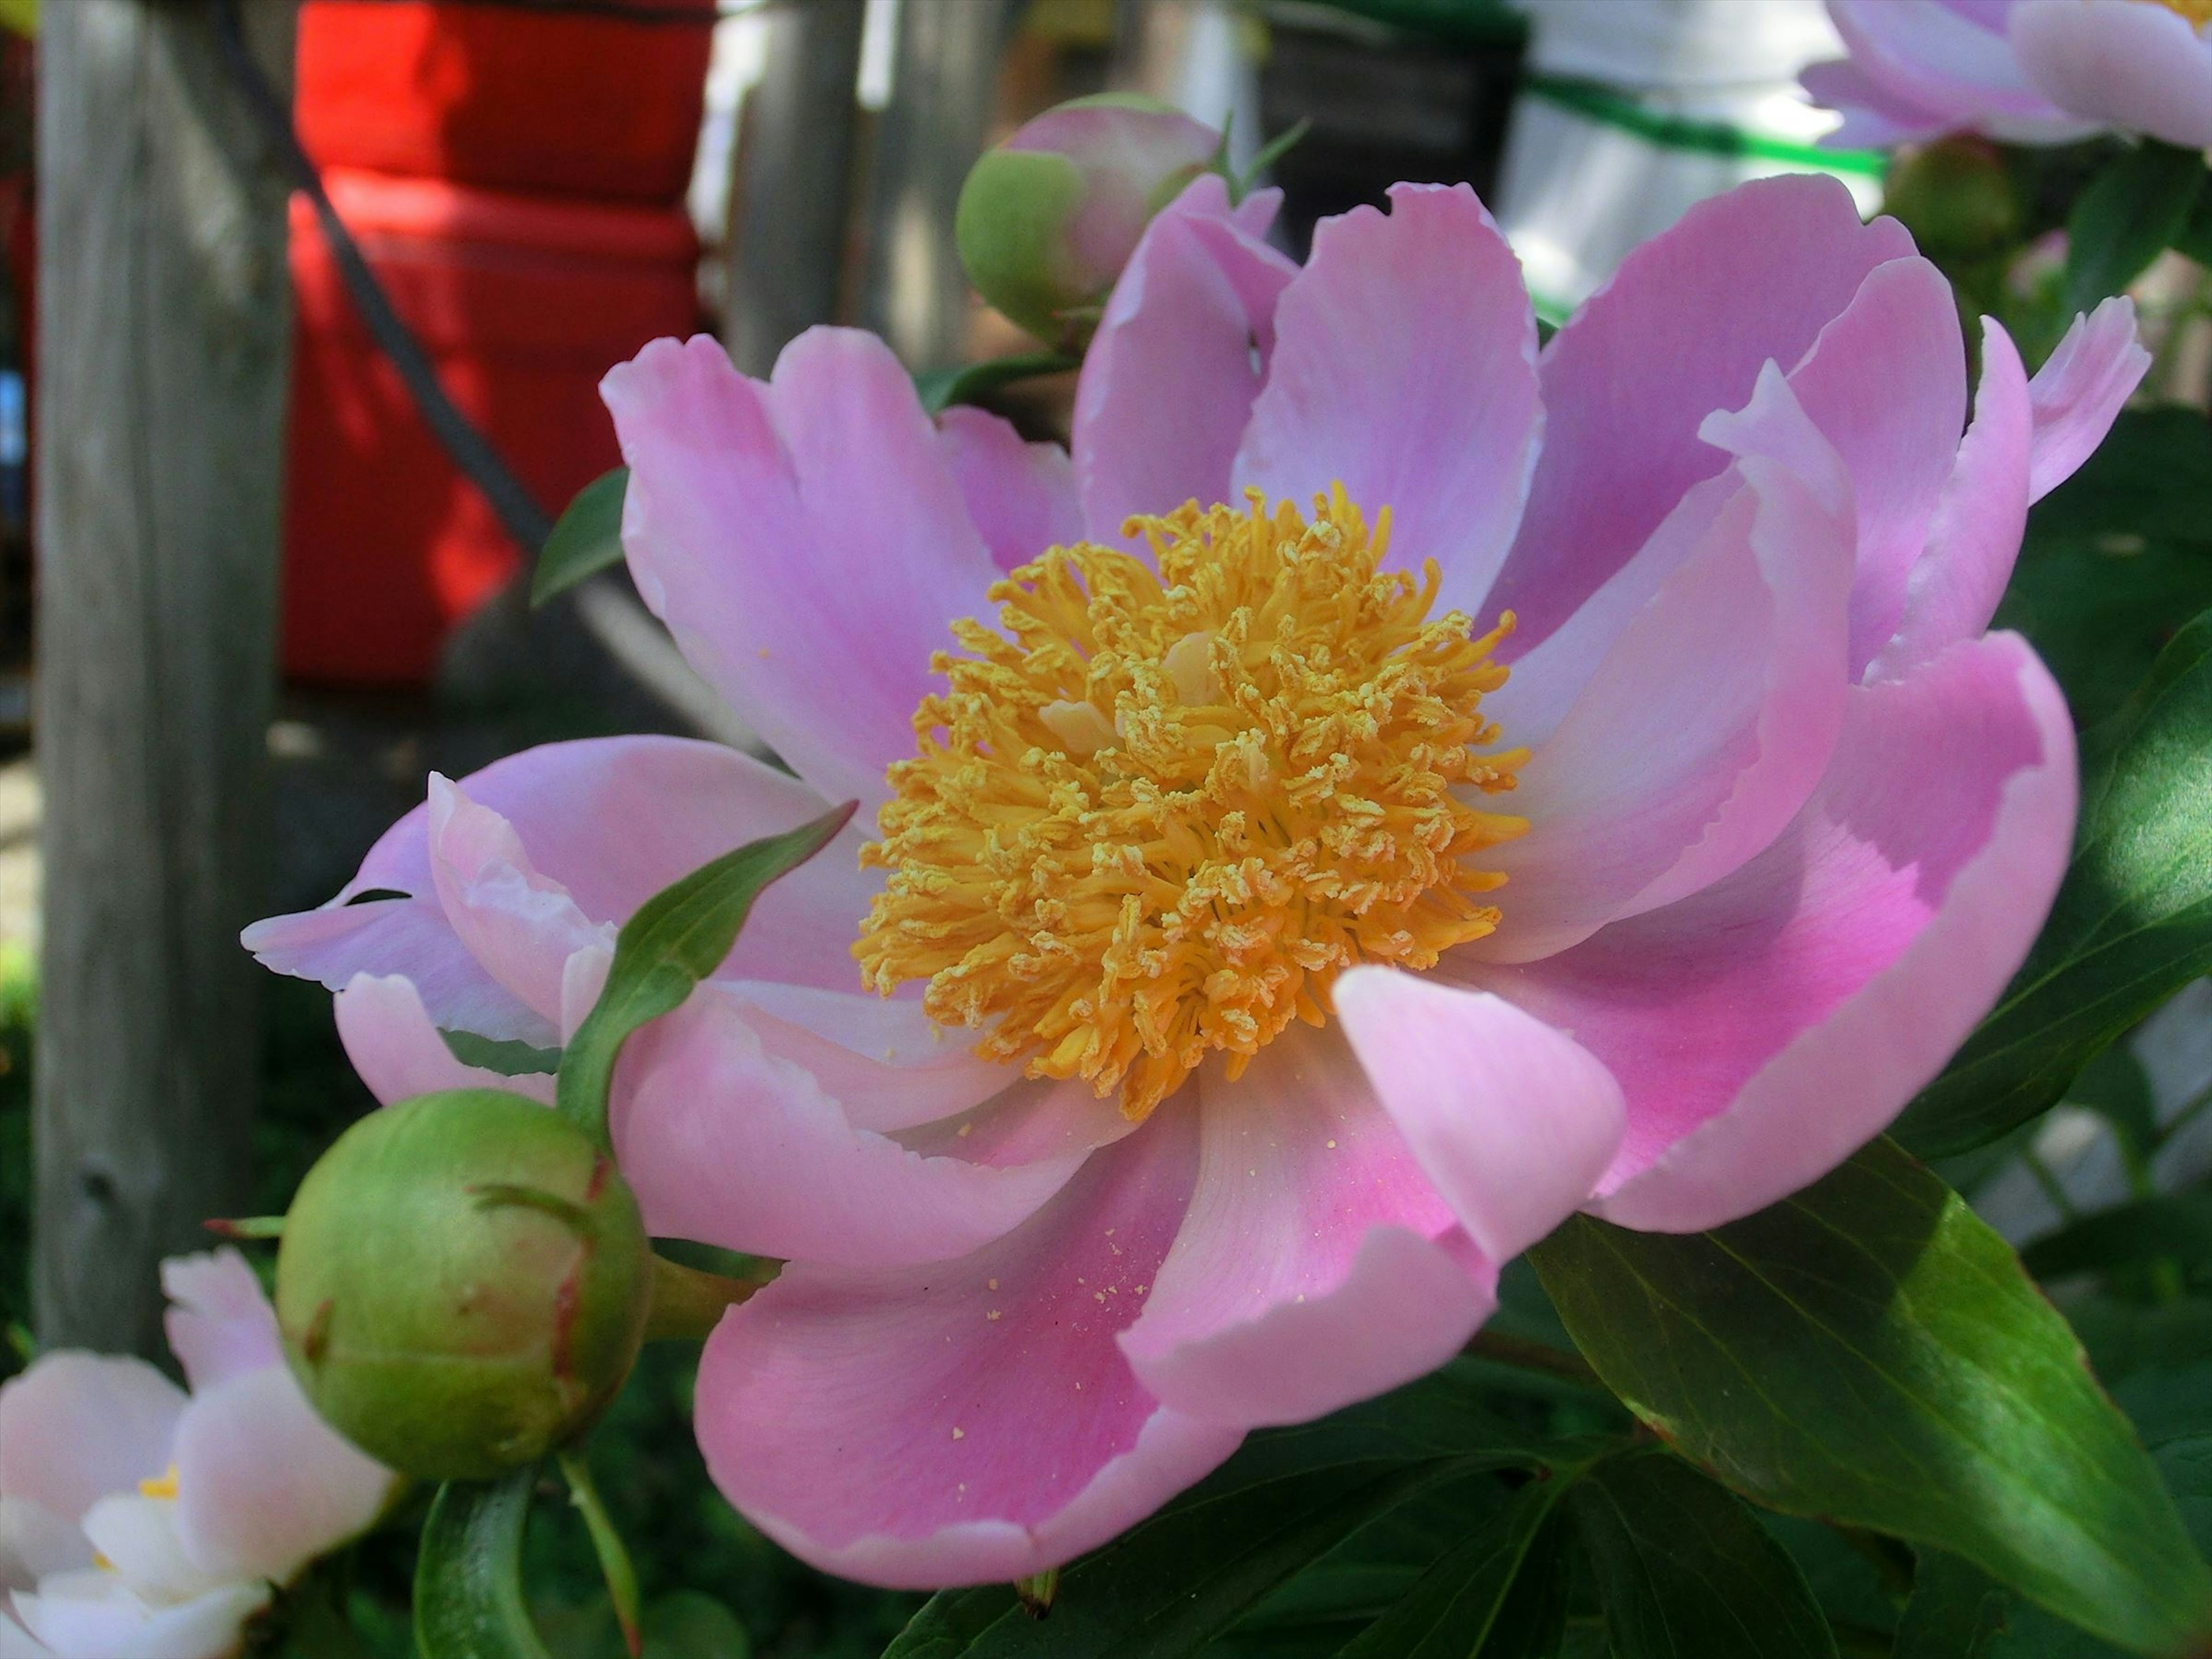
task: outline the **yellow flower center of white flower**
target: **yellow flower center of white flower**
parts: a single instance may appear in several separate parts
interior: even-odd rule
[[[2212,22],[2212,0],[2152,0],[2153,3],[2160,4],[2181,16],[2193,27],[2201,29]]]
[[[1480,810],[1474,799],[1512,788],[1525,751],[1483,752],[1498,736],[1479,707],[1508,677],[1488,656],[1513,625],[1510,614],[1479,638],[1464,614],[1431,615],[1440,577],[1379,570],[1389,533],[1387,508],[1372,530],[1339,487],[1307,521],[1292,505],[1183,508],[1124,526],[1150,541],[1155,562],[1091,543],[1052,550],[990,588],[1006,635],[970,620],[952,629],[967,655],[933,658],[951,690],[927,698],[914,718],[920,753],[889,769],[892,794],[862,861],[890,871],[854,951],[877,990],[927,978],[924,1009],[940,1024],[988,1028],[978,1052],[1047,1078],[1083,1078],[1140,1120],[1215,1050],[1233,1076],[1294,1018],[1322,1024],[1334,976],[1359,962],[1427,969],[1443,951],[1492,932],[1498,913],[1481,899],[1504,879],[1469,860],[1526,830],[1524,819]]]
[[[179,1498],[179,1468],[173,1462],[161,1476],[140,1480],[138,1486],[139,1493],[146,1498],[174,1501]]]

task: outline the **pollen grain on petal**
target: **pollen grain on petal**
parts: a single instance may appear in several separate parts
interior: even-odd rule
[[[1316,500],[1313,517],[1261,499],[1130,520],[1154,559],[1090,544],[1053,549],[991,588],[1003,632],[966,620],[933,665],[951,682],[916,712],[917,755],[890,768],[891,794],[863,861],[890,872],[854,951],[877,990],[927,979],[924,1008],[939,1024],[985,1029],[979,1054],[1024,1063],[1030,1076],[1083,1079],[1141,1119],[1212,1053],[1224,1053],[1231,1077],[1294,1019],[1322,1024],[1335,975],[1359,962],[1427,969],[1444,950],[1492,932],[1498,913],[1485,898],[1503,882],[1475,856],[1527,827],[1476,803],[1511,788],[1526,752],[1503,750],[1479,706],[1507,677],[1489,654],[1513,626],[1510,614],[1482,635],[1462,613],[1432,615],[1439,572],[1382,571],[1388,510],[1373,529],[1340,488]]]

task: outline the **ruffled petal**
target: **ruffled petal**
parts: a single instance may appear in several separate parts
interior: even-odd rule
[[[253,1272],[237,1249],[227,1247],[210,1253],[170,1258],[161,1263],[161,1283],[170,1304],[164,1315],[164,1331],[193,1391],[205,1391],[241,1374],[283,1363],[282,1344],[274,1313]]]
[[[336,995],[336,1021],[341,1041],[358,1076],[380,1103],[390,1104],[423,1094],[453,1089],[477,1088],[507,1090],[551,1104],[555,1082],[551,1073],[507,1074],[465,1065],[457,1059],[430,1018],[415,987],[404,977],[359,975]]]
[[[131,1492],[102,1498],[84,1516],[82,1528],[95,1550],[132,1591],[158,1603],[183,1601],[210,1592],[224,1583],[224,1576],[211,1575],[194,1565],[183,1549],[175,1502]]]
[[[74,1523],[102,1496],[136,1491],[139,1481],[158,1478],[167,1468],[173,1431],[186,1396],[154,1367],[137,1358],[60,1351],[43,1355],[21,1374],[0,1387],[0,1492],[33,1503]]]
[[[1849,192],[1833,179],[1797,175],[1758,180],[1693,206],[1674,228],[1639,246],[1547,346],[1539,364],[1546,434],[1519,533],[1486,610],[1513,609],[1521,624],[1509,653],[1520,656],[1548,635],[1641,547],[1692,485],[1724,470],[1728,458],[1699,440],[1698,425],[1712,411],[1742,406],[1765,362],[1796,365],[1876,265],[1914,252],[1909,235],[1890,218],[1863,226]]]
[[[912,714],[933,685],[930,654],[950,645],[949,623],[977,610],[999,570],[969,516],[945,451],[904,371],[881,340],[854,331],[816,327],[786,346],[767,384],[741,376],[713,338],[656,342],[608,374],[602,386],[631,475],[623,511],[623,542],[639,591],[690,660],[775,750],[827,798],[881,801],[888,764],[913,752]]]
[[[725,986],[707,984],[683,1007],[631,1040],[617,1085],[612,1129],[619,1162],[655,1235],[690,1238],[754,1254],[854,1267],[899,1267],[964,1255],[1015,1227],[1055,1193],[1082,1164],[1087,1147],[1060,1148],[1037,1162],[1000,1166],[951,1156],[924,1156],[876,1132],[856,1128],[813,1074],[767,1052],[739,998]],[[1018,1079],[1000,1067],[1000,1085]]]
[[[1859,69],[1894,98],[1942,113],[1941,131],[1975,130],[2007,141],[2039,143],[2064,143],[2094,131],[2095,125],[2055,105],[2032,84],[2003,31],[2002,20],[1945,0],[1829,0],[1829,14]]]
[[[2023,73],[2045,97],[2070,113],[2195,150],[2212,146],[2212,40],[2175,10],[2136,0],[2021,0],[2009,19],[2010,44]]]
[[[2103,441],[2124,404],[2147,374],[2153,359],[2137,338],[2133,301],[2124,295],[2106,298],[2088,317],[2077,317],[2059,345],[2028,385],[2034,429],[2029,500],[2039,500],[2071,476]]]
[[[1846,58],[1810,64],[1800,74],[1800,83],[1812,102],[1843,114],[1843,125],[1821,140],[1825,145],[1842,149],[1883,149],[1936,136],[1955,127],[1965,118],[1959,111],[1934,109],[1903,94],[1875,76],[1855,60]]]
[[[395,1493],[398,1478],[338,1436],[314,1413],[287,1367],[280,1364],[234,1379],[192,1400],[179,1421],[174,1450],[178,1472],[177,1528],[185,1553],[199,1571],[218,1577],[263,1578],[286,1583],[305,1565],[368,1528]]]
[[[2028,382],[2017,349],[1999,323],[1984,318],[1981,381],[1977,388],[1974,419],[1959,451],[1921,558],[1909,571],[1903,611],[1896,632],[1869,671],[1871,678],[1895,678],[1959,640],[1979,636],[1995,613],[2020,552],[2029,502],[2033,425]]]
[[[1198,178],[1148,226],[1107,303],[1079,379],[1073,416],[1073,465],[1089,536],[1097,542],[1122,544],[1121,525],[1129,515],[1166,514],[1191,498],[1206,505],[1229,500],[1232,464],[1273,346],[1273,306],[1298,267],[1261,240],[1267,225],[1249,210],[1272,205],[1256,196],[1231,216],[1224,181],[1210,173]]]
[[[1242,1438],[1237,1429],[1200,1423],[1161,1407],[1133,1375],[1114,1340],[1136,1314],[1185,1213],[1198,1157],[1194,1115],[1170,1109],[1155,1115],[1138,1134],[1094,1157],[1054,1200],[1015,1232],[965,1259],[892,1272],[862,1273],[798,1263],[722,1322],[702,1351],[696,1394],[699,1440],[715,1483],[755,1525],[818,1568],[874,1583],[915,1589],[1011,1580],[1058,1565],[1115,1535],[1220,1463]]]
[[[173,1607],[151,1606],[130,1592],[112,1573],[95,1571],[66,1575],[42,1583],[40,1594],[17,1595],[15,1604],[26,1624],[57,1659],[224,1659],[236,1650],[246,1622],[268,1603],[272,1593],[265,1583],[226,1585]]]
[[[1000,569],[1010,571],[1051,547],[1070,544],[1083,538],[1083,521],[1070,455],[1054,443],[1025,441],[1003,418],[973,407],[956,405],[938,416],[939,439],[969,514]]]
[[[1621,1085],[1601,1063],[1569,1036],[1492,995],[1380,968],[1360,968],[1342,975],[1334,991],[1349,1039],[1389,1114],[1475,1246],[1492,1261],[1503,1263],[1540,1239],[1583,1203],[1620,1148],[1626,1115]]]
[[[1293,1026],[1261,1052],[1234,1083],[1213,1066],[1199,1079],[1200,1165],[1188,1215],[1138,1319],[1120,1340],[1138,1377],[1164,1405],[1194,1418],[1240,1428],[1309,1419],[1422,1376],[1458,1351],[1494,1306],[1495,1266],[1466,1250],[1448,1208],[1415,1162],[1339,1032]],[[1180,1097],[1163,1110],[1190,1109]]]
[[[1468,185],[1394,185],[1388,216],[1364,205],[1318,224],[1309,263],[1283,293],[1276,312],[1279,344],[1235,463],[1233,482],[1301,505],[1340,483],[1370,517],[1390,509],[1392,563],[1416,570],[1432,557],[1443,569],[1439,607],[1475,611],[1504,558],[1521,512],[1543,421],[1536,382],[1534,320],[1515,255]]]
[[[1626,1140],[1602,1183],[1601,1212],[1628,1225],[1671,1231],[1708,1228],[1756,1210],[1815,1179],[1881,1129],[1947,1060],[2002,989],[2037,933],[2066,864],[2077,793],[2072,732],[2062,695],[2018,636],[1995,635],[1956,645],[1904,678],[1857,688],[1830,774],[1791,831],[1735,877],[1682,903],[1607,928],[1578,948],[1542,963],[1468,975],[1550,1024],[1570,1031],[1622,1082],[1629,1106]]]
[[[1746,483],[1717,517],[1702,544],[1621,634],[1563,720],[1521,769],[1510,807],[1531,825],[1522,838],[1485,851],[1485,864],[1505,873],[1498,931],[1463,950],[1490,960],[1531,960],[1565,948],[1611,920],[1664,904],[1718,878],[1762,849],[1790,820],[1820,777],[1843,716],[1847,605],[1855,551],[1847,501],[1837,501],[1842,470],[1816,431],[1798,416],[1778,374],[1768,376],[1758,414],[1740,417],[1730,441],[1813,449],[1794,463],[1829,475],[1814,483],[1770,454],[1747,453],[1735,464]]]

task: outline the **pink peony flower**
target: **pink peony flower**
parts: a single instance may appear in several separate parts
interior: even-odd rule
[[[14,1659],[216,1659],[237,1649],[245,1623],[309,1561],[367,1528],[392,1496],[397,1478],[338,1437],[314,1415],[283,1362],[275,1318],[253,1273],[234,1249],[164,1262],[167,1336],[192,1388],[189,1397],[145,1361],[69,1351],[48,1353],[0,1389],[0,1592],[12,1591],[13,1620],[0,1600],[0,1656]]]
[[[707,856],[858,795],[875,818],[767,893],[720,975],[634,1042],[617,1080],[614,1136],[652,1229],[788,1260],[778,1280],[723,1321],[701,1358],[696,1427],[713,1474],[739,1510],[804,1558],[846,1575],[915,1587],[1021,1577],[1097,1545],[1219,1463],[1252,1426],[1303,1420],[1411,1379],[1450,1357],[1492,1311],[1498,1267],[1582,1205],[1635,1227],[1696,1230],[1749,1212],[1814,1179],[1884,1127],[1987,1009],[2034,937],[2065,862],[2076,795],[2072,733],[2059,691],[2021,640],[1985,634],[2033,499],[2080,465],[2146,367],[2125,301],[2100,308],[2033,383],[1994,323],[1972,424],[1952,294],[1893,221],[1863,226],[1840,185],[1801,175],[1711,200],[1636,254],[1541,354],[1515,259],[1468,190],[1413,185],[1322,226],[1302,270],[1260,240],[1275,204],[1202,178],[1152,223],[1111,298],[1079,384],[1072,457],[970,409],[929,420],[889,350],[866,334],[819,328],[791,344],[767,383],[740,377],[710,339],[655,343],[605,383],[631,472],[623,537],[638,586],[690,658],[798,774],[708,744],[653,737],[550,745],[432,788],[328,907],[249,931],[265,963],[331,985],[355,1061],[385,1100],[465,1080],[438,1028],[553,1044],[581,1018],[603,974],[613,923]]]
[[[1846,116],[1832,143],[1877,148],[1967,130],[2020,144],[2068,143],[2106,129],[2144,135],[2187,148],[2212,147],[2212,7],[2203,0],[1827,0],[1829,11],[1851,56],[1808,69],[1802,79],[1810,97]]]

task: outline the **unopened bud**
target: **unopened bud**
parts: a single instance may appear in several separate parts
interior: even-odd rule
[[[638,1206],[611,1161],[581,1131],[543,1105],[496,1090],[464,1090],[424,1096],[375,1112],[354,1125],[308,1173],[287,1217],[274,1300],[290,1366],[320,1415],[355,1443],[386,1464],[425,1480],[484,1480],[539,1457],[589,1427],[609,1404],[635,1363],[649,1307],[653,1259]]]
[[[1972,135],[1955,135],[1900,153],[1891,163],[1885,179],[1884,210],[1901,221],[1923,251],[1940,258],[1972,260],[2008,250],[2021,234],[2023,219],[2021,201],[2000,151],[1990,142]]]
[[[1066,102],[1032,119],[975,163],[963,186],[955,218],[957,246],[971,280],[985,300],[1021,326],[1064,349],[1079,348],[1096,326],[1097,314],[1152,217],[1209,165],[1221,144],[1218,132],[1162,103],[1131,95],[1103,94]]]

